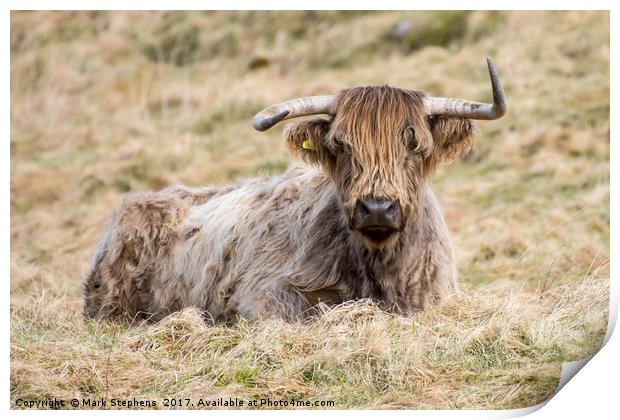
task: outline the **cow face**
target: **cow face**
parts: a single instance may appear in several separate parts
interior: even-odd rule
[[[342,91],[336,98],[334,115],[329,119],[318,118],[304,121],[288,128],[286,135],[288,145],[293,154],[310,163],[321,165],[334,182],[340,202],[348,220],[349,229],[359,234],[367,246],[373,248],[382,248],[392,244],[411,218],[416,216],[420,194],[427,179],[439,162],[452,159],[470,147],[474,139],[475,127],[471,120],[455,117],[427,117],[424,111],[423,93],[384,86],[354,88]]]

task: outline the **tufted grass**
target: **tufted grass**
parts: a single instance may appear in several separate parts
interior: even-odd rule
[[[288,324],[272,320],[253,322],[242,320],[234,327],[206,325],[198,310],[188,308],[153,325],[144,324],[130,328],[121,325],[85,322],[76,313],[58,317],[43,299],[13,310],[11,384],[12,398],[40,398],[46,396],[60,398],[139,398],[164,402],[165,398],[187,398],[194,402],[222,398],[324,401],[335,401],[335,408],[507,408],[532,405],[546,400],[557,386],[562,361],[580,359],[596,351],[605,333],[608,298],[608,281],[598,277],[601,267],[583,279],[536,293],[512,286],[467,288],[462,298],[410,317],[385,313],[369,301],[349,302],[334,308],[325,308],[322,316],[307,323]],[[65,306],[71,299],[58,296],[51,305]]]
[[[445,15],[440,12],[312,12],[108,13],[12,12],[11,27],[11,405],[17,398],[132,397],[147,399],[216,397],[334,400],[337,408],[516,408],[536,404],[551,396],[558,382],[562,362],[583,358],[598,349],[606,330],[609,273],[609,14],[603,12],[473,12]],[[251,130],[250,117],[261,106],[295,96],[321,94],[347,86],[387,83],[447,95],[489,100],[484,56],[492,55],[504,80],[510,104],[509,114],[500,121],[481,123],[481,133],[472,153],[440,170],[432,179],[457,245],[463,296],[440,307],[408,317],[383,313],[369,302],[347,303],[306,324],[286,324],[276,321],[244,322],[232,327],[206,325],[194,310],[182,311],[154,325],[128,326],[85,322],[81,315],[80,286],[108,216],[125,194],[179,183],[199,185],[282,171],[290,161],[281,138],[281,126],[262,134]],[[444,32],[445,23],[454,22],[454,31]]]

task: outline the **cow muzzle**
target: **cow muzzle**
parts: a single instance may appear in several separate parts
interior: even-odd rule
[[[363,199],[356,202],[354,218],[353,229],[359,232],[367,239],[374,243],[381,243],[386,241],[396,233],[402,230],[404,226],[403,216],[401,207],[398,202],[384,199]]]

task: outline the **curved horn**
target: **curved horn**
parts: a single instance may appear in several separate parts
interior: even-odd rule
[[[272,105],[264,109],[254,116],[253,121],[253,127],[259,131],[264,131],[270,128],[277,123],[283,120],[306,115],[321,114],[330,114],[332,110],[333,95],[325,95],[323,96],[314,96],[298,98]]]
[[[487,62],[493,93],[493,104],[464,100],[456,98],[432,97],[425,98],[425,106],[427,114],[432,115],[448,115],[481,120],[492,120],[500,118],[506,113],[507,109],[506,98],[500,78],[493,62],[490,57],[487,57]]]

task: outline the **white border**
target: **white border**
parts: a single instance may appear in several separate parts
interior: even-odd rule
[[[453,9],[482,10],[494,9],[499,10],[612,10],[615,2],[611,0],[596,0],[582,1],[578,0],[552,1],[545,0],[541,1],[525,0],[520,1],[510,0],[501,1],[481,0],[460,1],[456,0],[411,1],[402,0],[362,1],[323,0],[305,1],[263,0],[259,2],[246,0],[228,0],[224,2],[200,2],[189,0],[166,1],[162,0],[152,0],[148,2],[113,0],[92,0],[86,3],[75,0],[57,0],[53,1],[37,0],[7,0],[8,10],[95,10],[99,9],[106,10],[303,10],[307,9],[320,10],[445,10]]]

